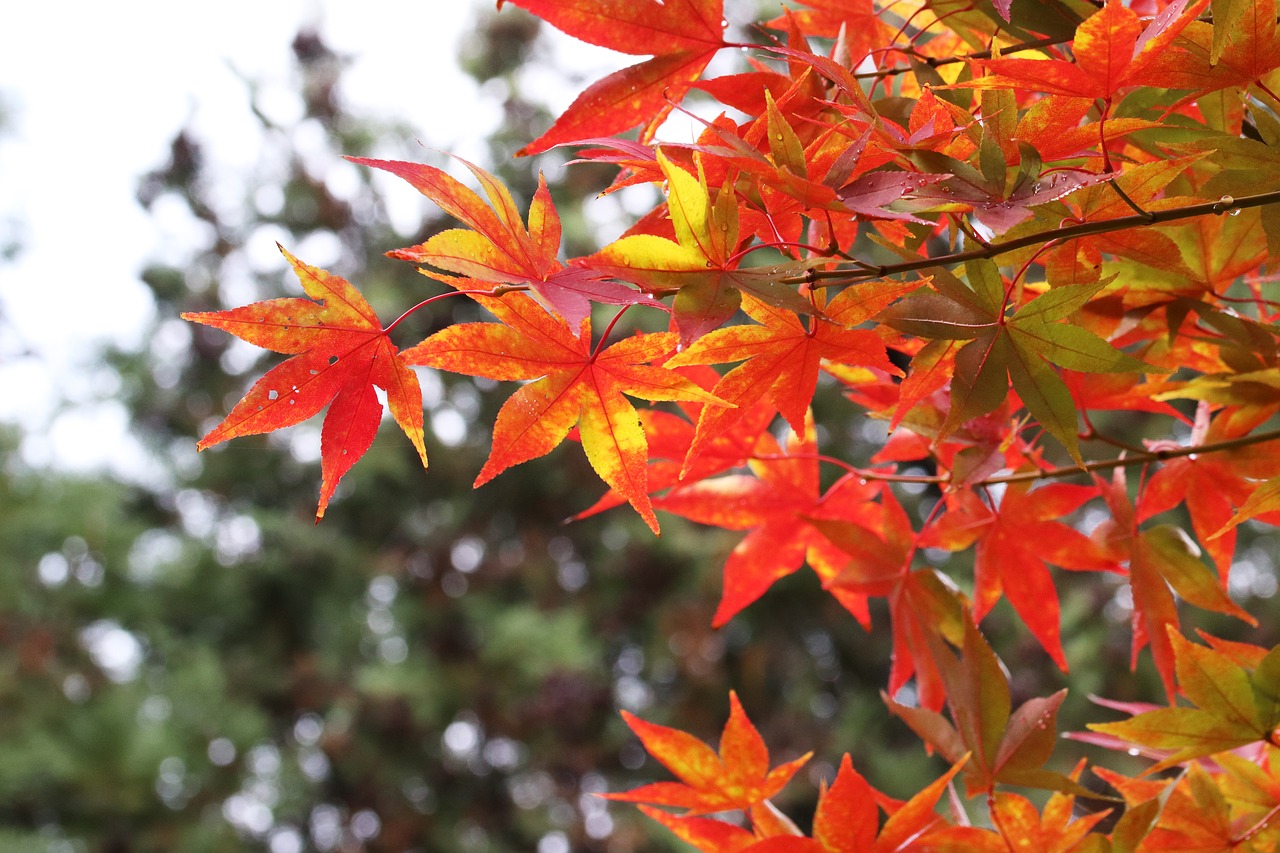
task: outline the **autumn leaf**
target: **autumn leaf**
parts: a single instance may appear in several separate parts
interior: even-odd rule
[[[706,446],[693,465],[686,468],[684,463],[695,434],[695,426],[685,417],[655,408],[639,410],[639,416],[648,441],[649,453],[648,477],[650,494],[683,484],[687,486],[697,481],[745,466],[762,439],[762,435],[776,417],[776,410],[765,403],[761,402],[749,407],[731,427],[717,434]],[[610,490],[590,507],[573,517],[584,518],[625,502],[625,498]],[[710,390],[715,383],[706,376],[720,377],[708,366],[677,371],[698,382],[699,386]],[[724,408],[685,401],[680,407],[696,421],[704,408]]]
[[[1149,372],[1157,369],[1124,353],[1079,325],[1059,322],[1083,308],[1108,282],[1054,287],[1007,315],[1011,303],[995,263],[983,261],[966,263],[970,288],[937,280],[942,291],[911,296],[882,311],[879,319],[900,331],[931,340],[968,340],[956,353],[951,388],[952,407],[940,432],[944,435],[968,421],[994,410],[1007,398],[1010,383],[1029,412],[1082,464],[1077,437],[1078,412],[1068,388],[1054,366],[1084,372]]]
[[[743,296],[742,310],[759,325],[737,325],[708,332],[666,363],[668,367],[741,361],[745,363],[727,372],[713,390],[717,397],[733,404],[734,408],[702,409],[696,435],[689,447],[686,464],[691,464],[708,444],[732,426],[757,401],[767,397],[797,433],[804,432],[806,414],[817,386],[819,371],[824,362],[875,368],[891,375],[902,374],[888,359],[882,338],[870,330],[855,328],[900,296],[917,288],[922,282],[874,281],[847,287],[828,303],[825,292],[814,293],[815,304],[821,313],[804,322],[791,311]]]
[[[1075,817],[1075,795],[1061,792],[1053,792],[1041,811],[1026,797],[1006,791],[998,791],[990,802],[992,817],[992,829],[964,826],[945,827],[934,833],[930,840],[934,849],[947,850],[983,851],[987,853],[1006,853],[1010,850],[1024,850],[1039,853],[1085,853],[1118,849],[1106,846],[1106,840],[1090,831],[1111,813],[1106,809]],[[1076,783],[1084,764],[1083,760],[1069,778]]]
[[[969,795],[992,792],[997,782],[1085,794],[1087,790],[1066,776],[1044,768],[1056,745],[1056,713],[1066,695],[1065,689],[1049,697],[1029,699],[1014,711],[1011,702],[1008,680],[999,660],[971,620],[966,620],[962,650],[957,659],[936,635],[930,641],[945,690],[952,723],[931,708],[902,705],[883,694],[888,707],[946,759],[954,763],[968,754],[969,760],[964,769]]]
[[[1263,442],[1211,453],[1186,455],[1166,460],[1148,482],[1137,508],[1140,523],[1185,502],[1195,534],[1216,565],[1223,584],[1227,583],[1236,542],[1235,526],[1256,514],[1255,509],[1265,496],[1259,485],[1259,480],[1280,470],[1280,443]],[[1208,419],[1209,405],[1202,402],[1198,407],[1197,426],[1191,437],[1192,446],[1232,439],[1228,418]],[[1166,444],[1156,444],[1153,449],[1162,449]],[[1258,494],[1258,502],[1249,503]]]
[[[648,752],[672,772],[681,781],[652,783],[627,792],[604,794],[607,799],[683,808],[691,815],[738,809],[748,810],[775,795],[809,758],[810,753],[769,770],[769,752],[759,733],[749,720],[735,693],[730,692],[730,715],[722,734],[718,753],[689,733],[644,721],[625,711],[620,713]]]
[[[608,280],[580,266],[567,267],[557,259],[561,238],[561,222],[542,174],[530,210],[526,227],[507,188],[495,177],[481,168],[457,157],[482,184],[491,203],[487,205],[479,195],[440,169],[424,164],[348,157],[354,163],[380,169],[401,177],[448,213],[474,229],[450,229],[435,235],[422,244],[389,252],[392,257],[425,264],[488,284],[526,286],[575,328],[589,315],[592,301],[618,305],[657,304],[650,296]]]
[[[521,155],[539,154],[559,144],[615,134],[643,124],[642,140],[648,142],[656,128],[697,79],[724,42],[723,0],[641,0],[620,3],[615,0],[499,0],[499,7],[509,1],[584,42],[635,55],[649,55],[653,58],[600,79],[585,90],[543,135],[519,151]]]
[[[974,619],[981,620],[1004,595],[1062,671],[1068,669],[1060,637],[1060,610],[1057,592],[1046,563],[1077,570],[1118,571],[1118,567],[1098,546],[1081,533],[1056,519],[1072,512],[1099,494],[1095,487],[1056,483],[1031,489],[1029,483],[1009,483],[997,507],[988,507],[971,490],[960,491],[946,497],[948,510],[922,535],[921,544],[956,551],[977,543],[975,560]]]
[[[945,699],[945,689],[935,656],[939,646],[931,641],[940,636],[955,644],[962,641],[968,603],[947,577],[930,568],[912,570],[911,561],[917,547],[909,520],[890,490],[883,491],[880,504],[864,508],[862,518],[805,516],[805,520],[821,532],[837,550],[838,559],[828,558],[814,565],[826,587],[834,596],[884,597],[889,605],[893,651],[888,690],[894,696],[914,675],[920,706],[933,710],[940,709]],[[870,508],[880,508],[879,518],[870,514]]]
[[[738,209],[732,186],[723,187],[712,200],[703,174],[696,178],[658,152],[658,161],[669,185],[667,205],[677,241],[650,234],[631,234],[623,237],[579,262],[583,267],[635,284],[650,293],[677,292],[672,307],[682,346],[726,322],[739,308],[744,290],[765,302],[800,313],[811,313],[813,306],[792,287],[779,281],[808,267],[800,262],[739,270],[737,265]]]
[[[1122,88],[1148,83],[1144,75],[1209,0],[1197,0],[1188,7],[1188,0],[1174,0],[1145,29],[1134,11],[1116,0],[1110,0],[1103,8],[1079,25],[1072,46],[1075,60],[1006,58],[980,60],[975,63],[994,74],[961,84],[977,88],[1004,87],[1107,101]]]
[[[943,775],[919,791],[906,802],[893,804],[882,826],[878,826],[877,803],[884,803],[886,798],[872,787],[853,767],[847,753],[842,759],[835,781],[820,795],[813,822],[814,853],[891,853],[910,849],[915,841],[923,844],[945,825],[945,820],[935,812],[935,806],[956,774],[964,767],[967,757],[963,756]]]
[[[1216,15],[1224,4],[1215,3],[1215,24],[1192,21],[1175,41],[1152,62],[1147,81],[1149,85],[1191,90],[1198,95],[1230,87],[1247,88],[1255,84],[1267,91],[1263,78],[1280,65],[1280,31],[1275,0],[1254,0],[1254,2],[1233,4],[1239,9],[1218,21]]]
[[[501,297],[473,297],[502,322],[457,324],[446,328],[404,352],[405,362],[503,381],[527,381],[500,409],[494,430],[492,451],[474,483],[477,488],[510,467],[551,452],[576,425],[589,462],[605,483],[628,500],[656,533],[659,527],[650,502],[647,473],[648,445],[636,411],[624,394],[650,400],[693,400],[720,406],[724,403],[675,372],[648,363],[666,357],[676,343],[674,333],[639,334],[593,351],[589,320],[584,319],[575,333],[560,317],[549,314],[523,293],[509,293]]]
[[[1170,625],[1166,627],[1174,656],[1178,686],[1195,707],[1176,706],[1145,711],[1121,722],[1089,724],[1090,730],[1113,736],[1120,742],[1163,751],[1166,755],[1150,771],[1155,772],[1198,758],[1242,747],[1255,742],[1273,743],[1280,720],[1280,648],[1272,650],[1250,671],[1220,651],[1188,641]]]
[[[1246,501],[1240,506],[1231,519],[1209,537],[1211,539],[1224,536],[1231,532],[1240,524],[1265,513],[1280,512],[1280,476],[1263,483],[1253,490]]]
[[[346,280],[305,264],[280,247],[310,299],[293,298],[269,300],[225,311],[182,314],[183,319],[221,329],[255,345],[294,356],[263,375],[220,423],[197,443],[202,450],[235,437],[264,433],[301,423],[329,405],[321,433],[322,482],[316,520],[322,518],[339,481],[371,446],[383,413],[373,387],[384,389],[392,415],[413,444],[426,467],[421,392],[416,374],[411,371],[362,295]]]
[[[1095,475],[1095,480],[1112,515],[1091,533],[1091,537],[1102,546],[1113,559],[1128,562],[1129,583],[1133,601],[1131,663],[1135,667],[1139,652],[1150,642],[1154,661],[1171,703],[1175,695],[1175,659],[1170,627],[1177,628],[1180,622],[1174,595],[1199,608],[1234,616],[1249,624],[1256,624],[1256,620],[1232,601],[1216,575],[1199,558],[1199,550],[1180,528],[1166,523],[1138,530],[1135,509],[1128,495],[1123,468],[1117,468],[1110,483]]]
[[[799,569],[807,561],[821,576],[839,557],[819,531],[799,521],[802,516],[862,518],[879,487],[859,482],[851,477],[842,478],[824,494],[820,492],[816,438],[811,420],[803,434],[789,436],[784,451],[772,436],[763,433],[756,444],[754,458],[748,460],[750,474],[729,474],[679,486],[654,502],[657,507],[700,523],[749,532],[735,547],[725,563],[722,597],[713,619],[713,626],[723,626],[777,581]],[[836,596],[855,616],[866,619],[865,597],[848,591]]]

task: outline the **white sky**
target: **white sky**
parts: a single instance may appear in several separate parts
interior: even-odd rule
[[[17,221],[24,249],[15,263],[0,263],[0,423],[17,423],[28,433],[22,455],[33,464],[84,470],[105,465],[126,476],[145,460],[126,438],[127,412],[111,398],[112,374],[94,366],[93,355],[107,342],[134,348],[152,319],[153,303],[137,276],[146,261],[164,255],[164,231],[134,200],[139,176],[166,163],[169,142],[181,127],[191,125],[214,167],[244,174],[258,159],[259,127],[249,114],[244,77],[291,92],[292,40],[302,22],[318,28],[329,47],[354,61],[343,77],[343,101],[357,114],[378,116],[410,125],[424,145],[483,161],[483,138],[501,117],[454,66],[464,30],[494,0],[255,0],[230,0],[209,4],[130,0],[120,4],[71,0],[63,3],[10,2],[0,23],[0,95],[12,124],[0,138],[0,240]],[[637,60],[582,44],[545,27],[544,62],[526,67],[522,86],[537,93],[556,112],[565,109],[583,84]],[[384,183],[391,214],[422,201],[411,188],[391,180]],[[674,135],[692,139],[694,126],[687,122]],[[595,213],[604,222],[617,196]]]
[[[119,440],[127,422],[123,407],[110,402],[59,410],[60,400],[83,404],[110,390],[110,375],[92,368],[92,352],[105,341],[134,346],[151,318],[152,304],[137,276],[146,259],[156,256],[161,232],[134,200],[138,176],[166,162],[169,142],[177,130],[190,122],[213,160],[233,168],[254,163],[258,133],[247,111],[246,89],[238,76],[286,82],[292,62],[290,44],[300,22],[316,23],[329,46],[356,61],[345,77],[344,99],[358,112],[382,115],[414,126],[424,145],[463,154],[479,150],[486,123],[472,120],[477,102],[474,83],[453,68],[460,38],[480,6],[492,8],[491,0],[363,0],[359,4],[337,0],[228,0],[210,5],[139,0],[117,4],[73,0],[67,3],[9,3],[0,26],[0,95],[14,122],[0,141],[0,222],[20,221],[24,250],[15,264],[0,264],[0,422],[16,422],[35,435],[23,449],[31,462],[83,469],[107,462],[120,471]],[[598,51],[582,64],[610,70],[627,62]],[[17,357],[25,346],[35,351],[35,357]]]

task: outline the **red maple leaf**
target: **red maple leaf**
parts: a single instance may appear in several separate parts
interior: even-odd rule
[[[722,597],[712,623],[718,628],[762,595],[775,582],[799,569],[807,561],[822,576],[832,574],[840,556],[817,530],[799,521],[799,517],[861,517],[862,510],[879,488],[845,476],[824,495],[820,493],[816,440],[811,419],[804,437],[790,436],[784,454],[771,434],[762,433],[755,447],[756,458],[749,461],[751,474],[732,474],[682,485],[656,501],[657,507],[700,523],[735,530],[751,531],[732,551],[725,564]],[[864,596],[842,591],[835,594],[844,606],[865,623],[868,618]]]
[[[1280,474],[1279,443],[1272,441],[1200,455],[1191,455],[1165,460],[1142,492],[1137,509],[1139,523],[1185,502],[1196,536],[1217,567],[1222,583],[1226,584],[1236,544],[1235,527],[1224,530],[1259,485],[1259,481]],[[1197,424],[1190,439],[1192,445],[1231,439],[1229,418],[1208,419],[1209,405],[1202,402],[1198,408]],[[1162,442],[1153,444],[1152,450],[1177,445]]]
[[[181,314],[184,319],[225,330],[248,342],[273,351],[294,355],[259,379],[219,425],[202,438],[197,446],[202,450],[232,438],[274,431],[307,420],[328,405],[321,436],[322,483],[316,519],[321,519],[340,479],[371,446],[383,413],[373,387],[384,389],[392,415],[413,443],[426,467],[421,393],[416,374],[411,371],[364,298],[348,281],[303,263],[281,248],[311,299],[291,298],[270,300],[224,311]]]
[[[712,391],[735,408],[702,408],[695,439],[689,448],[686,465],[691,464],[706,445],[734,424],[756,402],[766,396],[798,434],[804,432],[806,413],[815,392],[820,368],[824,361],[876,368],[894,376],[902,374],[888,359],[881,337],[868,330],[855,328],[899,297],[924,283],[884,280],[849,286],[827,304],[825,290],[811,295],[821,316],[811,316],[806,324],[791,311],[744,296],[741,308],[760,325],[738,325],[709,332],[670,360],[668,367],[741,361],[745,363],[727,372]]]
[[[920,707],[938,710],[946,699],[942,676],[934,654],[938,635],[958,644],[963,636],[966,602],[948,578],[931,569],[912,570],[911,563],[916,551],[916,541],[909,518],[890,490],[883,489],[880,503],[863,507],[860,520],[848,514],[826,518],[806,517],[838,551],[836,560],[828,554],[814,564],[827,589],[842,602],[852,595],[857,600],[872,597],[886,597],[889,606],[893,644],[893,657],[888,690],[893,696],[915,675]]]
[[[1109,0],[1106,6],[1078,26],[1072,46],[1075,62],[1058,59],[1039,60],[1016,58],[979,60],[976,64],[996,74],[959,85],[980,88],[1013,88],[1108,101],[1118,90],[1131,86],[1148,84],[1145,74],[1209,0],[1195,0],[1188,9],[1188,0],[1175,0],[1144,29],[1136,12],[1116,0]]]
[[[650,59],[610,75],[590,85],[543,135],[518,152],[522,155],[538,154],[560,144],[616,134],[642,124],[641,141],[648,141],[676,102],[680,101],[724,43],[723,0],[631,0],[499,0],[499,7],[509,1],[584,42],[635,55],[652,55]]]
[[[948,510],[921,536],[921,544],[956,551],[977,543],[975,562],[974,618],[980,620],[1005,596],[1058,666],[1065,671],[1067,666],[1061,643],[1059,599],[1046,564],[1077,570],[1119,571],[1119,567],[1094,543],[1078,531],[1056,519],[1070,513],[1099,494],[1095,487],[1053,483],[1032,490],[1029,483],[1008,484],[997,508],[987,505],[973,491],[963,490],[947,497]]]
[[[1175,656],[1168,628],[1179,630],[1180,621],[1174,595],[1197,607],[1234,616],[1250,624],[1256,624],[1256,620],[1231,600],[1216,574],[1200,561],[1198,549],[1181,529],[1167,523],[1139,530],[1136,511],[1128,494],[1124,469],[1117,468],[1110,483],[1095,474],[1095,480],[1113,516],[1092,532],[1090,536],[1118,561],[1127,561],[1133,606],[1131,657],[1134,666],[1141,648],[1150,643],[1154,661],[1171,704],[1176,697]]]

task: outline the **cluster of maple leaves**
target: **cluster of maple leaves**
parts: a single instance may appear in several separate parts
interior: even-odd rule
[[[319,519],[341,478],[370,446],[383,415],[375,385],[426,465],[418,367],[520,383],[500,410],[477,486],[574,438],[609,491],[588,513],[627,503],[658,533],[658,509],[745,535],[728,558],[715,624],[721,626],[803,565],[867,628],[871,598],[887,600],[895,651],[885,702],[953,768],[906,803],[876,793],[845,758],[804,834],[769,802],[804,760],[769,769],[767,749],[734,696],[718,754],[691,735],[626,716],[646,748],[678,777],[619,795],[702,851],[1072,850],[1273,850],[1279,842],[1280,651],[1183,633],[1177,602],[1253,621],[1226,593],[1238,524],[1280,514],[1280,431],[1267,428],[1280,407],[1280,302],[1268,298],[1270,261],[1280,250],[1280,37],[1275,0],[1040,1],[806,0],[753,28],[751,45],[728,41],[721,0],[509,0],[580,40],[648,58],[592,84],[524,155],[572,144],[580,160],[616,165],[614,186],[659,184],[664,200],[615,241],[590,256],[562,260],[560,219],[545,181],[523,215],[507,189],[484,169],[465,163],[484,196],[433,165],[357,159],[403,178],[463,225],[389,254],[418,265],[451,295],[474,299],[493,321],[456,324],[402,349],[351,283],[288,256],[308,296],[185,316],[291,357],[262,377],[199,447],[297,424],[324,409]],[[1002,666],[975,626],[1004,597],[1052,660],[1066,670],[1053,568],[1124,576],[1131,592],[1133,659],[1148,647],[1167,691],[1168,707],[1103,703],[1131,716],[1077,737],[1154,756],[1153,775],[1132,779],[1094,767],[1126,807],[1107,832],[1095,831],[1104,812],[1072,818],[1083,767],[1068,775],[1047,770],[1062,693],[1013,707]],[[889,432],[883,448],[862,468],[821,443],[809,406],[823,374]],[[1166,438],[1135,446],[1095,425],[1104,410],[1164,419]],[[988,802],[988,829],[934,809],[956,775]],[[974,553],[971,595],[919,556],[923,548]],[[694,141],[654,141],[667,115],[700,98],[703,130]],[[923,523],[913,523],[895,496],[895,483],[933,484],[943,496]],[[616,320],[629,311],[667,312],[669,331],[614,336]],[[705,79],[711,60],[740,55],[744,70]],[[1107,516],[1086,535],[1072,521],[1087,503]],[[1003,785],[1054,790],[1042,809]],[[913,678],[915,705],[894,701]],[[1188,528],[1164,515],[1185,505]]]

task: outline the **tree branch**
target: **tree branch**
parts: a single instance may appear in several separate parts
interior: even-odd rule
[[[1042,231],[1007,240],[992,242],[974,249],[913,261],[876,266],[873,270],[818,270],[805,277],[793,276],[781,280],[786,283],[797,285],[812,280],[814,288],[856,283],[871,278],[882,277],[941,266],[955,266],[971,260],[990,259],[1002,254],[1053,240],[1062,241],[1095,234],[1107,233],[1209,215],[1216,215],[1280,202],[1280,190],[1237,198],[1223,196],[1220,200],[1105,220],[1081,223],[1047,231]]]

